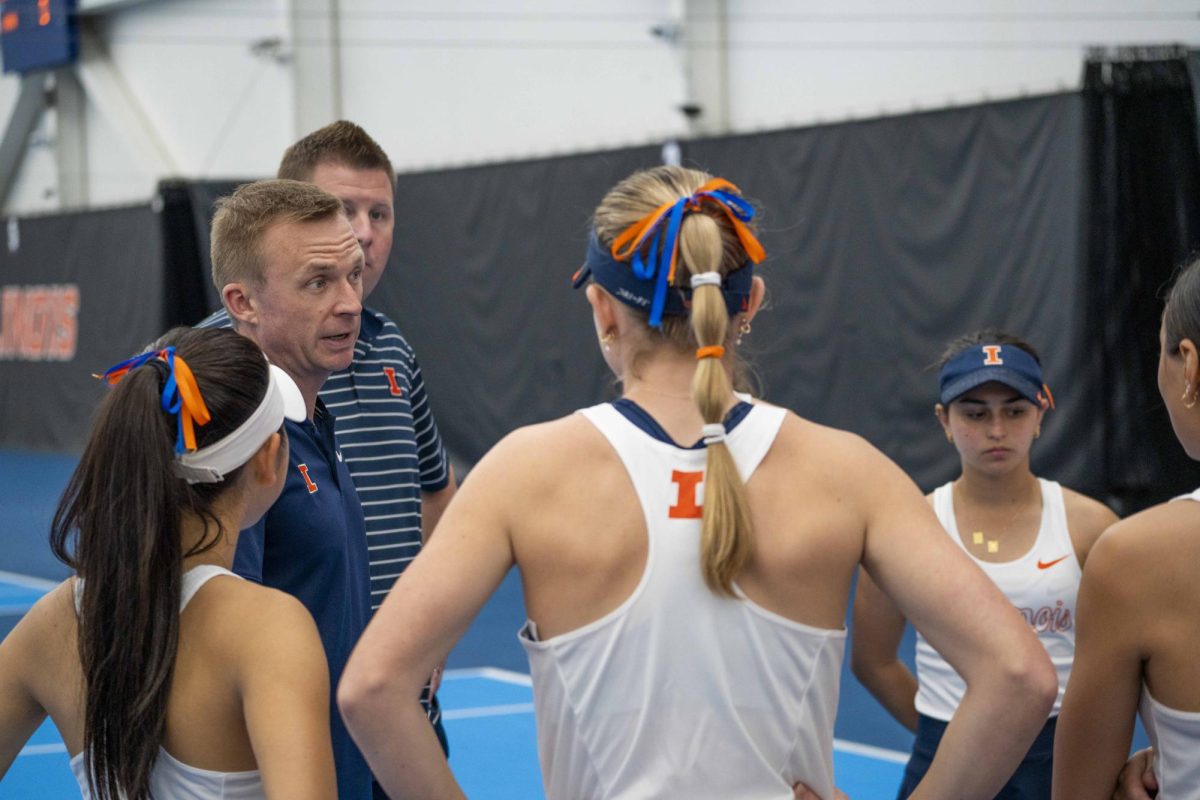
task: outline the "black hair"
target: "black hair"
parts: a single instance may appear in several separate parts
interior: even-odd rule
[[[1162,320],[1165,336],[1164,346],[1169,354],[1178,354],[1180,342],[1184,339],[1189,339],[1200,346],[1200,258],[1196,258],[1180,270],[1167,296]]]
[[[227,474],[221,483],[190,485],[172,474],[177,418],[162,409],[160,396],[168,371],[155,359],[129,372],[103,399],[83,454],[58,505],[50,531],[53,554],[77,572],[85,587],[80,605],[78,646],[84,680],[84,745],[91,794],[99,800],[144,800],[149,797],[149,778],[165,733],[166,707],[177,652],[183,558],[212,549],[223,531],[212,504],[238,481],[242,468]],[[267,390],[269,378],[266,360],[256,344],[230,330],[177,328],[164,336],[152,349],[171,345],[191,369],[212,419],[195,430],[198,448],[229,435],[256,410]],[[187,553],[181,543],[181,520],[186,513],[202,519],[206,532]]]
[[[934,365],[939,370],[947,363],[960,353],[973,347],[988,344],[1010,345],[1018,347],[1028,353],[1041,366],[1041,360],[1039,354],[1031,344],[1021,337],[993,328],[984,328],[971,333],[965,334],[951,341],[944,349]]]

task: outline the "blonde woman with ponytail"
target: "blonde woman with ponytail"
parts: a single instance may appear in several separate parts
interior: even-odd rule
[[[972,689],[917,797],[990,797],[1032,740],[1053,698],[1056,678],[1044,652],[1000,594],[946,538],[917,488],[888,460],[857,437],[808,422],[783,409],[734,394],[738,344],[761,306],[765,286],[753,269],[766,256],[751,226],[754,210],[733,184],[694,170],[664,167],[637,173],[611,189],[596,211],[585,263],[574,283],[585,288],[601,353],[622,386],[622,398],[510,434],[477,465],[442,518],[437,534],[395,587],[361,639],[337,691],[347,724],[384,787],[395,797],[462,797],[417,702],[424,678],[442,660],[514,562],[521,571],[529,620],[519,634],[531,663],[541,762],[547,798],[833,798],[832,739],[851,579],[861,563],[970,682]]]

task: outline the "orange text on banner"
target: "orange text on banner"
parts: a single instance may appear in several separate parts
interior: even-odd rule
[[[77,349],[80,294],[78,286],[74,284],[15,286],[0,286],[0,360],[45,361],[68,361],[74,358]]]

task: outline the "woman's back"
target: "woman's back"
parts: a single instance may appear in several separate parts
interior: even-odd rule
[[[236,578],[222,568],[203,565],[184,575],[184,598],[191,596],[180,616],[179,647],[168,696],[164,735],[150,788],[185,783],[201,790],[220,785],[222,792],[195,795],[233,798],[265,796],[247,726],[243,692],[257,680],[253,674],[269,667],[273,647],[290,646],[297,632],[306,639],[313,622],[300,604],[288,596]],[[63,739],[77,777],[86,780],[84,761],[84,679],[78,652],[77,579],[69,579],[45,596],[13,631],[0,658],[0,672],[20,685],[53,721]]]
[[[538,468],[511,470],[529,484],[520,488],[539,500],[512,522],[514,553],[522,571],[527,611],[544,639],[581,627],[611,611],[631,596],[644,571],[647,552],[646,521],[632,483],[616,452],[595,426],[579,415],[522,430],[506,441],[507,456]],[[816,425],[787,413],[774,442],[745,486],[753,524],[753,557],[737,583],[749,598],[771,611],[799,623],[829,629],[843,628],[851,578],[862,556],[867,508],[852,501],[869,490],[869,477],[884,459],[856,436]],[[682,476],[677,483],[677,504],[684,507],[704,489],[692,477]]]
[[[627,503],[644,511],[640,534],[646,546],[636,587],[615,610],[580,628],[555,636],[542,636],[533,621],[521,635],[531,662],[541,752],[549,797],[589,796],[792,797],[792,786],[801,780],[824,795],[832,792],[832,729],[845,631],[798,624],[748,601],[713,594],[703,581],[700,562],[699,485],[706,455],[703,449],[685,449],[654,437],[611,404],[580,412],[620,456],[622,469],[638,490]],[[777,407],[743,405],[732,413],[726,441],[742,475],[755,475],[787,413]],[[594,545],[606,539],[602,528],[592,532]]]
[[[1196,666],[1200,661],[1200,492],[1154,507],[1116,524],[1103,536],[1093,552],[1097,557],[1094,569],[1089,561],[1088,577],[1094,595],[1104,594],[1103,636],[1141,663],[1140,711],[1155,750],[1156,770],[1160,786],[1160,796],[1167,799],[1193,797],[1200,791],[1200,765],[1195,757],[1200,748],[1200,683],[1196,679]],[[1123,656],[1113,661],[1115,670],[1123,673],[1119,665],[1129,660]]]

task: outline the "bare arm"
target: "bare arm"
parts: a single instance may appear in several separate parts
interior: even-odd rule
[[[39,658],[36,647],[38,637],[45,626],[47,610],[43,600],[25,616],[0,644],[0,778],[6,773],[26,742],[45,718],[46,712],[31,693],[27,677],[28,671],[39,667]]]
[[[1070,537],[1080,565],[1084,565],[1092,547],[1104,531],[1118,521],[1117,515],[1105,505],[1091,498],[1064,487],[1063,496]]]
[[[452,465],[447,464],[448,474],[448,483],[440,490],[433,492],[421,491],[421,513],[422,543],[427,542],[432,534],[454,495],[457,489],[456,478]]]
[[[870,509],[862,563],[878,586],[966,681],[967,691],[938,748],[938,753],[913,798],[993,797],[1018,764],[1047,717],[1057,691],[1057,679],[1046,652],[1006,598],[972,561],[948,538],[917,488],[889,461],[878,455],[858,468],[865,506]]]
[[[854,603],[851,633],[851,667],[855,676],[899,723],[914,733],[918,722],[915,701],[918,685],[916,679],[896,654],[904,631],[905,619],[892,601],[878,587],[865,571],[860,571]]]
[[[438,532],[398,580],[356,646],[338,688],[338,701],[347,726],[382,786],[394,798],[463,797],[418,700],[426,678],[445,657],[514,562],[509,533],[508,510],[519,494],[512,478],[525,472],[525,455],[512,445],[510,436],[481,461],[445,513]]]
[[[316,626],[305,608],[292,597],[273,592],[264,599],[258,591],[255,617],[267,624],[246,624],[237,667],[246,725],[268,798],[335,799],[336,783],[329,724],[329,681],[327,664]]]
[[[1134,607],[1140,568],[1135,550],[1136,527],[1122,532],[1120,524],[1111,529],[1093,547],[1085,569],[1078,596],[1076,624],[1076,652],[1070,681],[1063,701],[1055,739],[1053,797],[1074,800],[1111,797],[1129,750],[1142,680],[1142,655],[1139,643],[1139,619]]]

